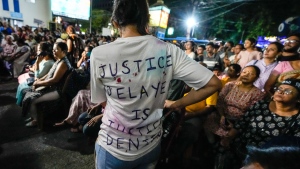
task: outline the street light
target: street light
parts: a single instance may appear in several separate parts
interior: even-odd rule
[[[193,35],[194,31],[194,27],[196,24],[196,22],[194,18],[193,17],[189,17],[191,18],[188,18],[186,22],[187,26],[187,39],[190,39]]]

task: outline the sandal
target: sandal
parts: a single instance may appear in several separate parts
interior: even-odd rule
[[[33,120],[29,122],[24,126],[31,128],[37,127],[37,121],[35,120]]]

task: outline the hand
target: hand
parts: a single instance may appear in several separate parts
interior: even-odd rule
[[[37,56],[36,62],[39,63],[43,60],[43,57],[39,56],[38,58]]]
[[[87,124],[89,126],[94,126],[97,122],[101,120],[103,116],[103,114],[99,114],[101,115],[98,115],[92,118]]]
[[[220,121],[220,126],[221,128],[226,129],[227,126],[226,126],[225,122],[226,120],[224,115],[222,115]]]
[[[98,111],[98,107],[100,106],[95,106],[93,107],[88,109],[87,112],[89,114],[94,114]]]
[[[241,86],[242,82],[237,80],[235,83],[235,85],[239,86],[240,84]]]
[[[168,108],[173,109],[171,108],[176,108],[174,105],[174,103],[177,101],[165,100],[164,108]]]

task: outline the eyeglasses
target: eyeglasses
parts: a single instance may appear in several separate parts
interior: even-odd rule
[[[275,92],[282,93],[286,95],[288,95],[292,94],[293,90],[289,89],[284,89],[280,87],[275,87],[274,90]]]
[[[297,40],[290,40],[288,39],[284,41],[284,44],[291,43],[297,43],[295,42],[299,43],[299,41]]]

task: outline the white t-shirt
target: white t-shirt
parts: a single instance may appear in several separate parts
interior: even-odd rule
[[[190,52],[192,53],[187,54],[189,58],[190,57],[191,59],[195,59],[196,58],[196,54],[194,52]]]
[[[134,160],[144,155],[149,152],[159,144],[162,132],[162,127],[161,120],[164,103],[167,96],[169,85],[171,79],[179,79],[185,81],[185,83],[196,90],[206,85],[213,75],[213,73],[198,63],[189,58],[181,49],[174,45],[161,41],[151,35],[123,38],[119,38],[115,41],[106,45],[96,47],[91,54],[91,99],[93,103],[99,103],[107,101],[102,122],[101,128],[97,142],[99,144],[115,157],[121,160],[130,161]]]

